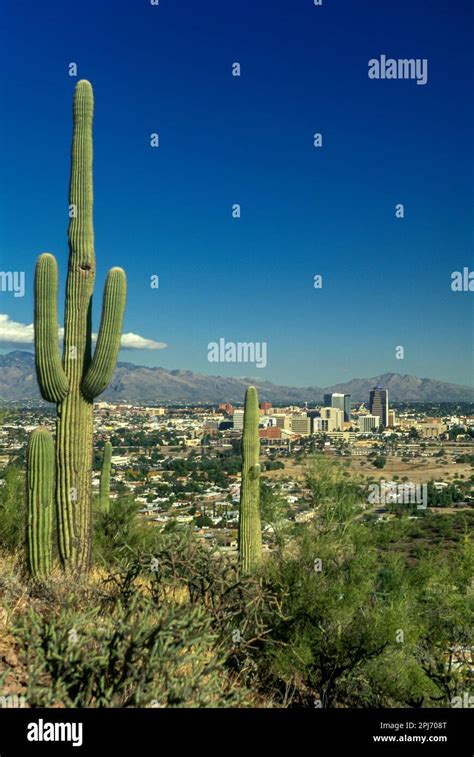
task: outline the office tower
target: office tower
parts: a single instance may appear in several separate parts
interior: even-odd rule
[[[343,409],[344,413],[344,421],[346,422],[350,422],[351,418],[351,404],[350,399],[351,395],[349,394],[344,394],[344,405]]]
[[[335,430],[341,430],[343,429],[344,417],[344,412],[342,409],[336,408],[332,408],[336,411],[335,420]]]
[[[395,410],[389,409],[388,412],[388,426],[391,428],[395,427],[396,423],[396,417]]]
[[[368,433],[379,428],[380,422],[380,417],[375,415],[361,415],[359,418],[359,431],[362,433]]]
[[[370,392],[369,408],[371,414],[379,416],[380,422],[384,427],[388,427],[388,390],[384,389],[378,385]]]
[[[315,433],[316,431],[316,426],[317,424],[315,423],[316,419],[321,417],[321,415],[320,410],[312,409],[311,409],[307,411],[307,414],[310,420],[310,433]]]
[[[291,429],[294,433],[304,435],[310,435],[310,419],[305,413],[300,415],[293,415],[291,419]]]
[[[325,420],[329,423],[325,424],[318,424],[318,426],[324,425],[326,427],[325,430],[330,431],[342,430],[342,426],[344,419],[344,413],[341,409],[334,407],[325,407],[321,409],[321,419]]]
[[[331,407],[336,408],[344,412],[344,397],[345,395],[341,393],[332,393],[331,398]]]
[[[234,430],[243,430],[244,410],[234,410],[233,417],[233,426]]]
[[[336,408],[342,411],[344,415],[344,421],[349,423],[350,419],[350,395],[341,393],[332,393],[330,394],[324,394],[324,403],[325,407],[331,407]]]

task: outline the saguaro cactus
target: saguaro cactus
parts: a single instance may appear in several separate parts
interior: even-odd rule
[[[93,357],[91,346],[91,312],[95,273],[93,214],[92,144],[93,94],[89,81],[81,80],[76,86],[73,111],[74,122],[71,158],[71,173],[69,195],[69,256],[66,292],[64,341],[62,362],[58,353],[57,294],[57,265],[51,254],[42,254],[37,263],[35,281],[35,347],[37,376],[42,396],[47,400],[57,404],[56,467],[56,496],[60,555],[65,569],[78,573],[88,570],[90,564],[93,401],[107,386],[114,369],[119,348],[126,295],[126,279],[123,269],[113,268],[109,271],[105,286],[99,335]]]
[[[52,532],[54,497],[54,445],[52,437],[48,430],[44,428],[39,428],[34,430],[30,436],[27,451],[27,526],[28,566],[31,574],[35,577],[41,577],[49,574],[51,569],[52,553]]]
[[[251,386],[246,390],[245,401],[242,452],[242,467],[239,524],[239,562],[242,573],[250,573],[260,564],[262,557],[261,527],[259,502],[260,498],[260,473],[259,454],[260,446],[258,430],[259,418],[258,396],[255,387]]]
[[[106,513],[109,512],[110,494],[110,481],[111,465],[112,445],[108,440],[104,446],[101,473],[100,479],[99,502],[101,510]]]

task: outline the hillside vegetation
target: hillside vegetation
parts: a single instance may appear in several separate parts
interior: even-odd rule
[[[0,494],[1,567],[0,572],[0,689],[3,697],[24,696],[28,706],[125,707],[448,707],[472,685],[471,639],[474,555],[469,534],[472,528],[471,512],[450,516],[428,515],[413,521],[404,516],[382,524],[361,519],[356,488],[336,462],[316,460],[307,477],[314,501],[315,519],[279,534],[278,545],[255,574],[242,577],[234,560],[198,542],[189,528],[159,529],[141,521],[131,500],[112,501],[109,513],[94,513],[94,571],[81,581],[66,578],[57,565],[47,580],[29,579],[24,569],[24,483],[20,471],[9,469]]]

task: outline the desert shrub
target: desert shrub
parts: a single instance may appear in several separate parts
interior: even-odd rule
[[[442,544],[427,557],[425,547],[419,548],[413,556],[387,549],[390,542],[405,538],[411,522],[389,525],[382,536],[376,525],[324,518],[300,531],[292,544],[291,553],[270,559],[266,567],[266,581],[280,601],[278,609],[265,607],[269,632],[266,643],[259,647],[253,659],[256,671],[253,687],[272,694],[272,700],[284,706],[313,707],[318,699],[324,707],[339,706],[362,707],[449,706],[452,697],[469,688],[470,624],[473,608],[472,581],[474,556],[467,536],[454,557],[443,555]]]
[[[215,647],[215,637],[211,630],[211,619],[202,609],[166,602],[159,608],[139,592],[125,605],[118,602],[106,614],[100,606],[90,607],[65,606],[52,615],[32,609],[17,622],[15,634],[20,650],[19,654],[28,671],[27,700],[31,706],[44,707],[62,705],[68,707],[116,707],[139,706],[182,707],[235,706],[241,702],[243,695],[230,686],[229,679],[222,675],[222,660]]]
[[[152,549],[161,537],[159,529],[143,521],[137,514],[139,508],[131,497],[122,497],[110,502],[110,509],[108,513],[104,513],[97,507],[94,513],[93,544],[93,551],[94,561],[100,565],[113,565],[131,550]]]
[[[25,477],[18,467],[12,465],[7,467],[3,474],[3,483],[0,487],[0,547],[12,551],[23,545],[25,537],[26,517],[26,512],[25,503],[26,499],[25,484]]]
[[[214,527],[214,523],[210,517],[206,515],[201,515],[194,519],[194,524],[199,528],[207,527],[210,528]]]
[[[346,688],[370,660],[380,657],[394,641],[400,609],[385,602],[382,593],[378,593],[378,580],[379,568],[376,552],[368,542],[362,528],[352,529],[351,539],[346,536],[332,540],[335,535],[326,533],[321,536],[315,529],[306,529],[299,542],[297,551],[294,556],[274,562],[269,567],[269,580],[284,599],[281,606],[281,617],[274,619],[270,642],[265,650],[266,664],[260,667],[266,670],[266,684],[286,698],[290,690],[293,704],[299,706],[312,706],[318,699],[325,708],[344,699]]]
[[[236,562],[216,548],[212,549],[193,538],[192,533],[178,532],[164,535],[157,549],[152,553],[138,552],[124,557],[104,582],[111,601],[126,606],[139,590],[144,591],[157,608],[169,601],[184,603],[191,608],[200,608],[211,621],[211,629],[215,637],[216,649],[233,678],[248,688],[255,684],[259,664],[264,662],[261,653],[267,643],[273,622],[280,612],[280,598],[262,575],[240,576]]]
[[[410,575],[410,581],[417,591],[417,601],[416,614],[421,627],[414,654],[422,670],[438,690],[437,696],[433,698],[434,702],[449,707],[452,698],[469,689],[472,682],[472,619],[474,612],[474,598],[472,578],[474,574],[474,551],[471,543],[466,539],[454,554],[443,558],[439,555],[425,554]]]
[[[391,648],[360,666],[356,672],[348,676],[346,680],[341,682],[340,689],[342,694],[341,700],[346,706],[354,708],[381,708],[406,706],[413,707],[432,706],[432,699],[440,693],[435,684],[431,682],[414,658],[410,646],[408,650],[404,644],[399,644],[397,649]]]
[[[212,620],[212,628],[222,642],[231,638],[238,629],[244,646],[248,640],[264,637],[267,628],[259,613],[265,601],[265,606],[275,605],[275,598],[266,589],[263,579],[258,575],[240,576],[236,561],[216,548],[210,548],[194,538],[191,531],[164,534],[152,552],[141,550],[129,551],[110,573],[103,583],[115,603],[127,604],[138,590],[144,591],[157,607],[169,600],[187,603],[190,607],[202,607]]]

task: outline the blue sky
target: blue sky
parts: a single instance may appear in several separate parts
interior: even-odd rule
[[[287,384],[319,386],[393,371],[472,385],[473,293],[451,291],[451,273],[466,266],[473,270],[473,6],[471,0],[384,0],[324,0],[320,8],[310,0],[161,0],[157,8],[145,0],[83,0],[73,3],[6,0],[0,21],[6,42],[0,51],[0,93],[2,104],[0,175],[0,270],[26,271],[26,296],[0,293],[0,311],[18,324],[32,323],[32,284],[36,255],[47,250],[57,255],[60,271],[59,315],[61,324],[67,260],[67,208],[72,92],[79,77],[91,80],[95,90],[94,159],[96,257],[95,326],[100,315],[102,285],[109,266],[122,265],[128,274],[129,292],[124,331],[169,344],[161,350],[122,350],[120,360],[223,375],[252,376]],[[268,367],[208,363],[206,346],[222,337],[229,341],[267,342]],[[428,82],[422,87],[412,80],[369,80],[368,61],[383,54],[395,58],[427,58]],[[405,205],[405,219],[395,219],[395,204]],[[160,148],[149,147],[152,132],[159,132]],[[313,147],[313,133],[323,134],[323,148]],[[78,63],[78,78],[68,76],[69,62]],[[241,204],[241,219],[232,219],[232,204]],[[149,288],[152,274],[160,275],[159,290]],[[323,276],[322,290],[312,286],[315,273]],[[231,76],[233,62],[241,63],[241,77]],[[404,360],[396,360],[395,347],[404,346]]]

